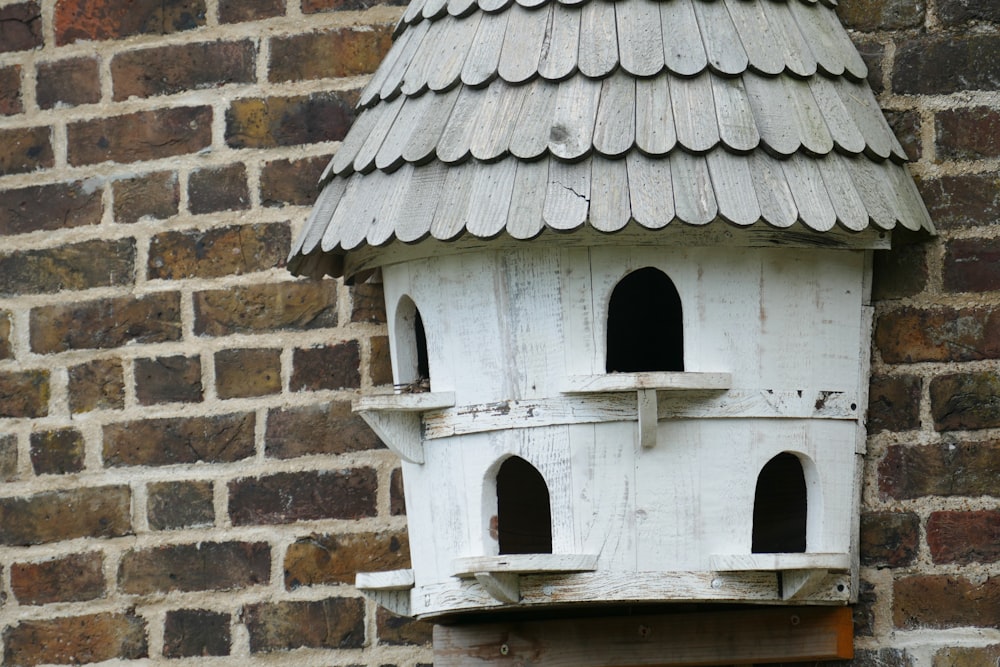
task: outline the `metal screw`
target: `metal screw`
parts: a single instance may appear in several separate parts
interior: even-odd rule
[[[509,646],[506,644],[502,644],[500,647],[500,654],[505,656],[509,654]]]
[[[641,638],[645,639],[649,637],[651,633],[651,629],[647,626],[641,624],[638,629],[638,633]]]
[[[798,626],[800,623],[800,617],[797,615],[792,615],[790,619],[790,622],[792,626]]]

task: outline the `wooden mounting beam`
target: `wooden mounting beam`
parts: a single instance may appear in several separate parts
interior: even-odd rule
[[[847,607],[767,607],[746,610],[706,611],[676,614],[526,621],[506,623],[434,626],[434,667],[498,667],[530,664],[534,667],[684,667],[853,659],[853,630],[851,609]]]

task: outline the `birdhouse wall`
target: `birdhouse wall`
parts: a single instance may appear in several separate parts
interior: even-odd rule
[[[786,451],[799,458],[808,490],[807,553],[851,553],[858,493],[855,471],[860,445],[858,424],[867,380],[863,373],[869,332],[865,326],[866,259],[864,252],[820,249],[602,247],[479,252],[428,258],[385,267],[383,273],[394,365],[405,337],[393,313],[404,296],[412,299],[421,314],[426,336],[431,392],[453,392],[455,406],[422,414],[423,463],[403,462],[415,592],[475,588],[454,578],[455,558],[498,555],[496,471],[506,457],[520,456],[538,470],[548,487],[552,521],[552,554],[596,554],[598,573],[711,572],[714,558],[750,553],[757,476],[770,459]],[[658,391],[655,447],[642,447],[636,411],[637,392],[566,393],[570,377],[605,375],[606,331],[610,296],[622,277],[647,266],[662,270],[676,286],[682,305],[685,373],[731,373],[731,388],[722,391]],[[449,603],[440,601],[426,612],[446,611]]]

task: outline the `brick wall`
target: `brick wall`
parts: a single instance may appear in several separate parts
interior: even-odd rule
[[[351,586],[355,571],[407,567],[408,545],[395,459],[349,409],[350,398],[388,373],[380,291],[367,285],[351,290],[334,281],[294,281],[282,264],[315,196],[315,181],[353,118],[353,101],[390,43],[389,33],[402,8],[356,0],[15,0],[0,0],[0,480],[0,635],[4,665],[203,658],[211,665],[240,663],[411,666],[430,663],[428,627],[389,616],[361,598]]]
[[[385,48],[400,7],[346,0],[0,0],[0,480],[0,643],[8,665],[189,658],[184,664],[416,665],[430,662],[427,627],[394,618],[363,601],[349,585],[356,570],[402,568],[409,558],[395,458],[349,412],[349,398],[387,375],[381,294],[374,287],[290,280],[281,264],[309,209],[316,178],[348,126],[357,94]],[[855,616],[859,667],[986,667],[1000,659],[1000,300],[1000,8],[994,0],[842,0],[840,11],[872,68],[872,82],[896,130],[916,162],[914,172],[942,235],[931,243],[886,252],[877,262],[877,315],[862,539],[863,591]]]

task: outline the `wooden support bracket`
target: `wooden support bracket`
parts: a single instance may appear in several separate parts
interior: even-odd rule
[[[510,573],[488,572],[476,572],[474,576],[491,597],[502,603],[509,604],[517,604],[520,600],[519,574]]]
[[[657,389],[639,389],[637,393],[637,405],[639,440],[643,448],[653,448],[657,443]]]
[[[390,571],[361,573],[356,574],[355,587],[367,598],[399,615],[410,616],[411,612],[410,594],[415,582],[412,569],[403,569]]]
[[[363,397],[354,401],[352,409],[363,418],[389,449],[408,462],[419,464],[424,462],[420,412],[455,406],[455,393],[448,392],[428,393],[430,392],[409,394],[376,394]]]
[[[823,584],[829,572],[821,569],[807,569],[805,570],[787,570],[781,572],[781,584],[782,600],[800,599],[818,590]]]
[[[782,662],[805,662],[853,659],[853,634],[851,609],[847,607],[762,607],[750,610],[700,611],[694,613],[527,621],[468,625],[435,625],[433,638],[435,667],[500,667],[530,664],[535,667],[685,667],[722,664],[728,665]]]

